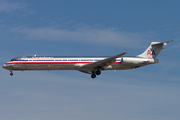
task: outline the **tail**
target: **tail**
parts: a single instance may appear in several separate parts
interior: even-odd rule
[[[165,46],[168,44],[166,43],[177,41],[175,40],[170,40],[172,41],[160,42],[162,43],[158,42],[152,42],[150,45],[142,54],[138,55],[138,57],[141,57],[151,59],[155,59],[162,49],[164,49],[164,45]]]

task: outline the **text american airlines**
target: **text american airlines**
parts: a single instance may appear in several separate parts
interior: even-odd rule
[[[115,56],[109,57],[74,57],[51,56],[30,56],[16,57],[11,60],[12,61],[6,62],[3,66],[3,68],[9,70],[11,76],[13,75],[13,71],[18,70],[24,71],[25,70],[78,70],[78,71],[90,74],[92,78],[95,78],[96,76],[101,74],[101,71],[106,70],[119,70],[132,69],[140,67],[151,64],[158,63],[159,61],[160,60],[156,59],[157,56],[167,43],[175,41],[176,40],[170,40],[172,41],[160,42],[152,42],[148,48],[141,54],[134,57],[121,57],[126,54],[128,53],[126,52],[122,53]]]

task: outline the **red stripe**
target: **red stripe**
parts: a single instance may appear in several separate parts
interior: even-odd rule
[[[85,64],[90,63],[92,62],[9,62],[4,64],[78,64],[76,63],[80,64],[78,63],[82,64],[80,63]]]
[[[9,62],[7,63],[4,64],[84,64],[93,63],[91,62]],[[118,64],[122,62],[120,62],[114,62],[114,64]]]

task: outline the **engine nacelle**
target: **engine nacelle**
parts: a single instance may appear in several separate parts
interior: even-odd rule
[[[134,65],[138,65],[147,64],[158,63],[159,62],[156,58],[155,60],[153,59],[139,58],[127,57],[123,57],[121,60],[122,64]]]

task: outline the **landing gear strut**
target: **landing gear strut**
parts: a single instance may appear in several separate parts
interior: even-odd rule
[[[11,71],[10,76],[13,76],[13,72],[11,70],[10,73]]]

